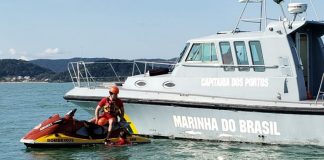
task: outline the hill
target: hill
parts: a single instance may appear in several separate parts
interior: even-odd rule
[[[30,62],[37,65],[51,70],[55,72],[56,73],[64,72],[67,71],[69,61],[70,62],[75,62],[82,61],[87,62],[108,61],[134,61],[132,60],[115,59],[101,58],[81,58],[75,57],[77,58],[65,59],[53,59],[55,60],[49,59],[41,59],[31,60]],[[146,61],[161,62],[170,61],[174,62],[176,59],[177,58],[173,58],[171,59],[135,59],[138,61]]]
[[[32,80],[36,80],[38,76],[43,75],[49,75],[54,74],[54,72],[50,70],[31,63],[27,61],[22,60],[8,59],[0,59],[0,81],[17,81]],[[44,82],[45,79],[40,80]]]
[[[71,82],[70,74],[67,70],[69,62],[76,62],[80,61],[91,62],[98,62],[100,63],[88,64],[86,65],[87,69],[96,80],[101,81],[107,81],[116,80],[116,74],[122,78],[129,76],[134,72],[132,72],[133,66],[133,60],[114,59],[100,58],[73,58],[71,59],[60,59],[56,60],[42,59],[30,61],[19,60],[9,59],[0,59],[0,81],[11,82],[31,81],[62,82]],[[175,61],[175,59],[171,59],[167,60],[163,59],[139,59],[136,61],[165,62]],[[141,63],[136,66],[135,75],[143,72],[145,67],[143,63]],[[80,72],[84,74],[84,69],[81,64],[80,68]],[[112,65],[114,69],[111,68],[110,64],[105,62],[117,62]],[[119,62],[129,62],[128,64],[120,63]],[[148,63],[147,69],[151,69],[150,68]],[[159,67],[159,65],[155,65],[155,67]]]
[[[88,62],[92,62],[104,60],[109,60],[106,58],[73,58],[69,59],[54,59],[56,60],[48,59],[39,59],[28,61],[34,64],[42,67],[45,68],[49,69],[55,72],[55,73],[59,73],[62,72],[67,71],[67,67],[69,62],[76,62],[81,61]]]

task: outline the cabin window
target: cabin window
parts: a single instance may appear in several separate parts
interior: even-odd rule
[[[217,61],[215,46],[213,43],[204,43],[206,44],[202,44],[203,56],[202,61],[206,62],[211,61]]]
[[[179,63],[182,59],[182,58],[186,51],[189,45],[189,43],[186,44],[186,45],[180,54],[180,55],[177,61]]]
[[[196,44],[198,43],[194,44],[193,44],[190,51],[188,56],[186,60],[187,61],[200,61],[202,56],[202,52],[201,54],[202,51],[199,49],[201,48],[201,44]]]
[[[217,61],[215,46],[213,43],[196,43],[192,45],[191,49],[187,58],[186,61],[201,61],[206,62]]]
[[[261,45],[259,41],[250,41],[249,44],[251,52],[251,54],[253,65],[264,65],[264,61],[262,52],[261,47]],[[257,66],[253,67],[254,69],[254,71],[259,72],[263,72],[265,71],[265,67],[263,66]]]
[[[235,70],[234,66],[231,66],[232,65],[234,65],[233,59],[231,51],[230,43],[228,42],[220,42],[219,45],[220,45],[220,49],[222,57],[223,64],[225,65],[224,70],[225,71],[233,71]],[[231,65],[229,66],[225,66],[227,65]]]
[[[234,42],[235,49],[237,61],[238,65],[249,65],[247,54],[246,50],[245,43],[244,41],[238,41]],[[239,71],[248,71],[250,70],[249,66],[239,66]]]
[[[217,58],[215,45],[213,42],[211,45],[211,61],[217,61],[218,59]]]

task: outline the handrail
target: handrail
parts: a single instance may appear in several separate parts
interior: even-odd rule
[[[166,67],[170,68],[170,67],[175,65],[174,62],[171,63],[161,62],[134,61],[112,62],[89,62],[80,61],[76,62],[68,62],[68,71],[70,75],[74,87],[84,87],[93,88],[104,85],[104,82],[108,82],[115,81],[121,83],[125,81],[127,77],[142,74],[146,73],[149,66],[152,69],[161,67],[166,68]],[[114,65],[125,65],[128,70],[126,72],[130,75],[122,75],[119,72],[119,68]],[[106,72],[99,76],[95,74],[93,76],[91,69],[96,69],[97,66],[100,69],[105,69]],[[110,73],[108,77],[105,73]],[[123,68],[124,73],[126,68]],[[129,65],[129,68],[127,68],[127,65]],[[107,71],[111,69],[111,72]],[[99,67],[101,64],[101,68]]]
[[[321,79],[321,81],[318,91],[316,98],[315,103],[317,106],[318,99],[321,94],[323,94],[322,97],[323,100],[324,92],[324,91],[321,91],[322,85],[323,85],[324,77],[324,72]]]
[[[181,65],[185,66],[198,67],[213,67],[217,68],[232,67],[236,68],[243,67],[247,67],[251,68],[260,67],[271,68],[275,69],[280,67],[277,65],[233,65],[215,64],[209,63],[211,64],[205,63],[206,64],[202,63],[186,63]]]

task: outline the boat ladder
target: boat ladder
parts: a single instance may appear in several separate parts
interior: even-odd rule
[[[324,91],[322,90],[321,89],[323,84],[324,78],[324,73],[323,73],[320,85],[318,91],[315,102],[315,104],[317,104],[319,96],[323,97],[322,98],[323,101],[324,95]]]

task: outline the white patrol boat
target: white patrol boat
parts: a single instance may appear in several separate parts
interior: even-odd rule
[[[206,140],[285,144],[317,145],[324,146],[324,103],[323,99],[324,47],[322,39],[324,32],[324,24],[320,21],[307,21],[303,18],[297,20],[306,11],[307,5],[303,3],[288,3],[288,11],[293,15],[290,21],[285,15],[278,20],[270,20],[265,13],[266,9],[261,10],[263,17],[256,20],[243,19],[244,11],[249,2],[259,3],[265,9],[267,0],[239,0],[246,5],[244,9],[234,30],[230,32],[222,32],[206,37],[189,40],[175,64],[142,62],[136,61],[127,63],[113,62],[101,62],[93,63],[77,62],[69,64],[69,70],[75,87],[64,95],[65,99],[86,109],[92,114],[100,99],[108,95],[108,88],[116,83],[120,89],[120,97],[124,102],[127,121],[131,122],[131,126],[134,134],[175,138],[202,139]],[[91,75],[91,71],[95,70],[100,65],[109,66],[106,70],[116,76],[118,83],[109,82],[102,83],[102,75]],[[241,21],[259,22],[261,31],[245,32],[239,31],[237,27]],[[127,65],[131,67],[130,76],[124,79],[117,72]],[[274,5],[282,6],[282,0],[274,0]],[[170,67],[163,70],[163,65]]]

